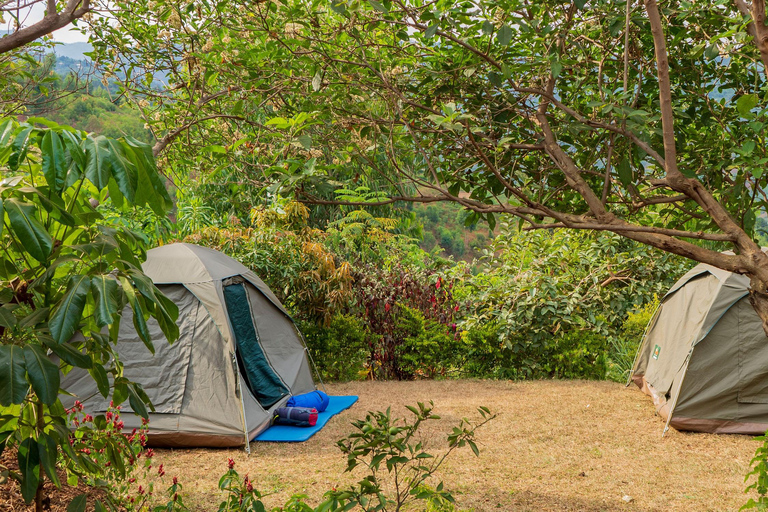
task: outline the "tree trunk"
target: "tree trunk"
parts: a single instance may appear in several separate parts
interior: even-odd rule
[[[43,512],[44,486],[46,474],[41,461],[39,468],[39,481],[35,496],[35,512]],[[45,425],[44,418],[44,407],[42,401],[38,396],[36,405],[37,425],[38,433],[43,433]]]

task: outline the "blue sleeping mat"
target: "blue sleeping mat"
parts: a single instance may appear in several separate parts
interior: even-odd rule
[[[307,440],[324,427],[331,417],[350,407],[358,400],[358,396],[330,396],[329,404],[325,412],[319,413],[316,425],[311,427],[302,427],[278,425],[273,425],[263,432],[254,438],[254,441],[280,442],[302,442]]]

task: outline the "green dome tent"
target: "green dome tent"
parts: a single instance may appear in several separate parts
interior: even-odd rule
[[[701,263],[684,275],[668,292],[650,323],[634,364],[630,379],[652,398],[658,413],[666,422],[664,433],[671,426],[679,430],[719,433],[763,434],[768,428],[768,341],[760,321],[749,300],[749,281],[747,277]]]
[[[255,274],[233,259],[217,251],[192,244],[177,243],[149,250],[143,269],[165,295],[178,305],[180,337],[173,345],[169,345],[154,319],[148,322],[156,353],[152,355],[138,336],[133,325],[131,307],[123,311],[117,347],[126,378],[141,384],[155,407],[155,413],[150,413],[149,442],[155,446],[200,446],[217,447],[245,445],[269,425],[270,412],[283,405],[291,395],[315,390],[305,346],[294,323],[277,298]],[[102,397],[88,373],[76,368],[63,378],[61,387],[75,396],[61,398],[67,408],[77,399],[83,403],[86,412],[97,415],[107,409],[110,400]],[[123,418],[126,433],[141,425],[141,418],[127,413]]]

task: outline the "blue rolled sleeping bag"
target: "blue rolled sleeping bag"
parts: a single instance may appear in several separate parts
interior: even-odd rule
[[[274,410],[272,424],[276,425],[299,426],[304,427],[315,426],[317,422],[318,412],[315,408],[282,407]]]
[[[293,396],[289,399],[286,405],[288,407],[313,408],[320,412],[324,412],[328,406],[329,402],[329,396],[321,390],[316,390],[311,392]]]

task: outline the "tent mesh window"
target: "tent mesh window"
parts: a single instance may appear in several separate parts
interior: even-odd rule
[[[240,372],[244,377],[251,392],[263,408],[268,409],[290,393],[286,386],[272,368],[267,359],[261,347],[258,335],[251,312],[251,306],[243,282],[224,285],[224,297],[237,348],[237,359]]]

